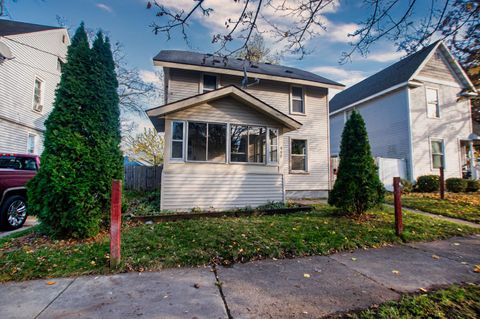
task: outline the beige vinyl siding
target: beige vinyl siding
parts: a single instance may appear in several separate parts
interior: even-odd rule
[[[209,103],[196,106],[168,115],[166,119],[165,134],[167,143],[165,145],[165,162],[162,180],[161,209],[170,210],[186,210],[196,207],[203,209],[228,209],[237,207],[250,206],[254,207],[271,201],[283,201],[283,182],[278,165],[248,164],[243,163],[237,164],[193,162],[170,160],[170,142],[172,120],[198,121],[260,125],[281,129],[281,125],[272,119],[248,106],[241,103],[229,96]],[[280,134],[279,144],[282,138]]]
[[[283,171],[285,175],[285,191],[323,191],[329,189],[329,164],[330,158],[328,138],[329,139],[328,121],[327,100],[327,90],[318,88],[307,87],[305,90],[305,103],[306,115],[290,115],[295,119],[303,123],[303,126],[297,130],[288,132],[284,134],[283,143],[284,152],[283,157]],[[306,139],[308,143],[308,172],[305,174],[290,174],[290,143],[291,139]]]
[[[444,56],[441,51],[437,49],[436,51],[428,61],[419,73],[418,76],[423,77],[434,79],[439,79],[443,81],[457,82],[460,83],[450,66],[448,64]]]
[[[423,86],[416,88],[410,90],[410,103],[412,123],[412,143],[414,162],[414,170],[415,178],[422,175],[431,174],[439,174],[438,169],[432,169],[431,160],[430,139],[443,139],[445,147],[445,177],[461,177],[461,163],[460,140],[467,139],[472,130],[470,110],[470,102],[466,100],[457,101],[461,88],[439,84],[426,82]],[[426,93],[426,87],[438,88],[439,96],[440,118],[427,118]]]
[[[168,76],[169,82],[168,86],[167,99],[167,103],[171,103],[180,100],[199,94],[200,73],[196,71],[183,70],[177,69],[169,69]]]
[[[221,210],[230,209],[248,206],[255,207],[270,201],[283,201],[282,188],[282,178],[281,174],[234,174],[226,173],[221,175],[215,174],[203,174],[199,172],[195,174],[172,174],[165,172],[162,177],[162,184],[165,185],[162,189],[162,209],[167,210],[186,210],[194,207],[206,210]]]
[[[14,59],[6,61],[0,66],[0,118],[5,118],[12,122],[43,131],[45,121],[52,109],[53,105],[55,90],[60,80],[60,73],[57,69],[57,55],[65,59],[67,47],[62,41],[62,36],[67,33],[63,30],[51,30],[40,32],[0,37],[0,41],[4,43],[11,49]],[[24,129],[17,127],[9,126],[7,134],[0,134],[0,144],[7,148],[24,149],[23,145],[11,146],[11,139],[16,137],[18,143],[22,144],[25,138]],[[43,82],[43,113],[33,112],[34,77],[39,77]],[[39,140],[39,150],[41,150],[41,141]],[[40,49],[35,51],[32,47]],[[51,52],[50,54],[41,51]],[[4,151],[0,147],[0,152]]]

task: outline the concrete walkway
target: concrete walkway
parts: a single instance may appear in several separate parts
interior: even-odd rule
[[[480,235],[466,238],[453,238],[449,240],[396,246],[323,256],[283,260],[267,260],[235,265],[229,268],[182,268],[149,273],[132,273],[107,276],[93,276],[9,283],[0,285],[0,316],[5,319],[10,318],[162,318],[168,319],[189,318],[315,318],[334,313],[361,309],[390,300],[398,300],[401,294],[455,283],[480,282],[480,274],[473,271],[475,265],[480,263]]]

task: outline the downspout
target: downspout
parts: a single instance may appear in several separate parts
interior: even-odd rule
[[[406,89],[407,96],[406,103],[407,110],[408,126],[408,134],[409,142],[408,144],[409,148],[408,153],[409,151],[409,159],[407,163],[408,166],[409,176],[410,181],[414,182],[415,181],[415,177],[413,161],[414,161],[413,151],[413,147],[412,126],[411,112],[410,101],[411,101],[410,94],[410,89],[407,84]]]

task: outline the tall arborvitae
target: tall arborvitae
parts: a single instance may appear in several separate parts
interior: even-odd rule
[[[361,214],[367,210],[379,204],[383,201],[384,189],[378,175],[374,160],[372,156],[365,124],[360,114],[354,111],[345,125],[342,135],[340,150],[340,160],[337,177],[333,189],[330,193],[329,200],[329,204],[341,208],[343,212],[350,213]]]
[[[92,139],[96,142],[91,146],[95,151],[98,164],[97,183],[92,191],[97,197],[104,211],[108,213],[111,184],[112,179],[122,179],[123,175],[123,157],[120,148],[121,139],[119,118],[120,114],[119,105],[119,99],[117,91],[118,87],[118,83],[115,72],[115,66],[108,38],[104,39],[103,34],[99,31],[93,44],[92,51],[93,61],[92,65],[94,80],[92,84],[95,88],[94,102],[91,110],[92,122]]]
[[[45,123],[44,150],[41,157],[41,167],[37,174],[28,185],[28,201],[30,213],[38,216],[45,231],[54,236],[87,237],[98,233],[101,217],[101,212],[95,197],[91,195],[92,176],[91,171],[95,156],[92,152],[85,134],[88,130],[90,119],[84,116],[91,106],[92,98],[92,69],[92,56],[83,22],[76,32],[68,49],[67,55],[68,61],[63,67],[61,79],[57,90],[53,109]]]

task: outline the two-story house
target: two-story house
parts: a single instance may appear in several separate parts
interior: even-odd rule
[[[66,29],[7,20],[0,20],[0,45],[1,49],[0,56],[0,153],[25,153],[40,154],[43,149],[43,142],[44,122],[52,109],[56,87],[60,80],[62,64],[65,62],[67,49],[70,40]]]
[[[407,177],[414,181],[418,176],[432,174],[438,175],[440,166],[445,168],[445,177],[462,177],[462,171],[468,168],[467,161],[470,151],[472,127],[470,99],[478,94],[473,84],[445,45],[438,41],[371,76],[334,96],[330,102],[331,155],[339,155],[342,131],[345,123],[354,108],[365,120],[372,152],[375,157],[406,159]]]
[[[283,201],[287,198],[311,198],[326,197],[330,188],[329,161],[328,88],[342,89],[343,85],[315,74],[294,68],[266,63],[254,63],[234,58],[224,59],[216,56],[184,51],[161,51],[154,59],[154,65],[163,67],[165,76],[165,105],[148,110],[147,113],[158,132],[165,132],[165,149],[161,193],[161,210],[184,210],[193,208],[210,209],[226,209],[248,206],[254,207],[270,201]]]

